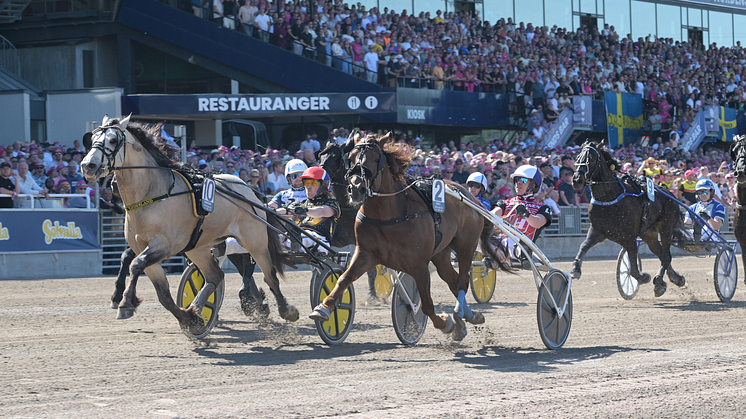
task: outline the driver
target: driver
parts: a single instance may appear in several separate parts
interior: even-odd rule
[[[285,175],[287,182],[291,185],[291,189],[284,190],[276,194],[272,199],[268,205],[270,208],[275,209],[286,206],[294,202],[301,202],[307,198],[305,189],[302,182],[301,176],[307,168],[306,164],[301,159],[293,159],[286,164]]]
[[[535,199],[534,194],[538,192],[542,182],[541,172],[535,167],[530,165],[524,165],[517,168],[511,177],[515,186],[516,196],[505,201],[501,200],[496,203],[495,207],[492,211],[495,215],[505,218],[532,241],[542,229],[551,224],[551,211],[550,207],[539,202]],[[531,269],[529,260],[522,255],[521,260],[524,269]],[[514,252],[514,244],[508,239],[507,248]],[[514,253],[510,256],[515,257]]]
[[[705,229],[704,233],[701,238],[702,241],[708,241],[713,234],[713,231],[719,231],[723,223],[726,212],[725,207],[721,203],[714,199],[715,195],[715,191],[717,187],[714,182],[708,179],[703,179],[698,181],[695,188],[698,201],[688,208],[705,220],[709,228]],[[692,234],[695,241],[699,241],[700,231],[701,227],[694,223],[688,211],[685,218],[685,226],[691,229]]]
[[[489,211],[491,208],[491,203],[481,195],[486,191],[487,187],[487,181],[485,175],[479,172],[473,172],[468,178],[466,184],[469,191],[472,195],[478,201]]]

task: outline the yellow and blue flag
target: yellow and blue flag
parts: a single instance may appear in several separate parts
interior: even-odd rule
[[[733,136],[737,134],[736,110],[732,108],[726,108],[720,105],[719,110],[719,136],[720,140],[724,142],[733,141]]]
[[[609,144],[610,148],[615,148],[627,144],[638,142],[642,136],[643,128],[642,105],[642,98],[640,94],[621,93],[606,91],[605,96],[607,119],[607,128]]]

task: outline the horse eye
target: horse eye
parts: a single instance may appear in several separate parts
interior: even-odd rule
[[[116,138],[112,138],[109,142],[111,143],[109,144],[115,145],[117,143],[117,139]]]

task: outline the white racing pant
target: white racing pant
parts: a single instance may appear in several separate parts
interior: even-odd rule
[[[248,253],[248,251],[239,244],[236,239],[231,237],[225,240],[226,247],[226,251],[225,255],[240,254]],[[326,238],[311,230],[304,230],[308,236],[312,236],[329,247],[329,244]],[[315,246],[317,242],[310,238],[304,235],[302,242],[304,246],[311,248]],[[291,247],[290,240],[285,240],[283,244],[288,251]],[[324,247],[319,247],[318,251],[324,253],[327,251]]]

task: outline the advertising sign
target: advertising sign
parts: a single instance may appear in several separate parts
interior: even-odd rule
[[[0,252],[51,252],[75,250],[98,250],[98,211],[76,211],[72,210],[60,211],[36,210],[0,210]]]

